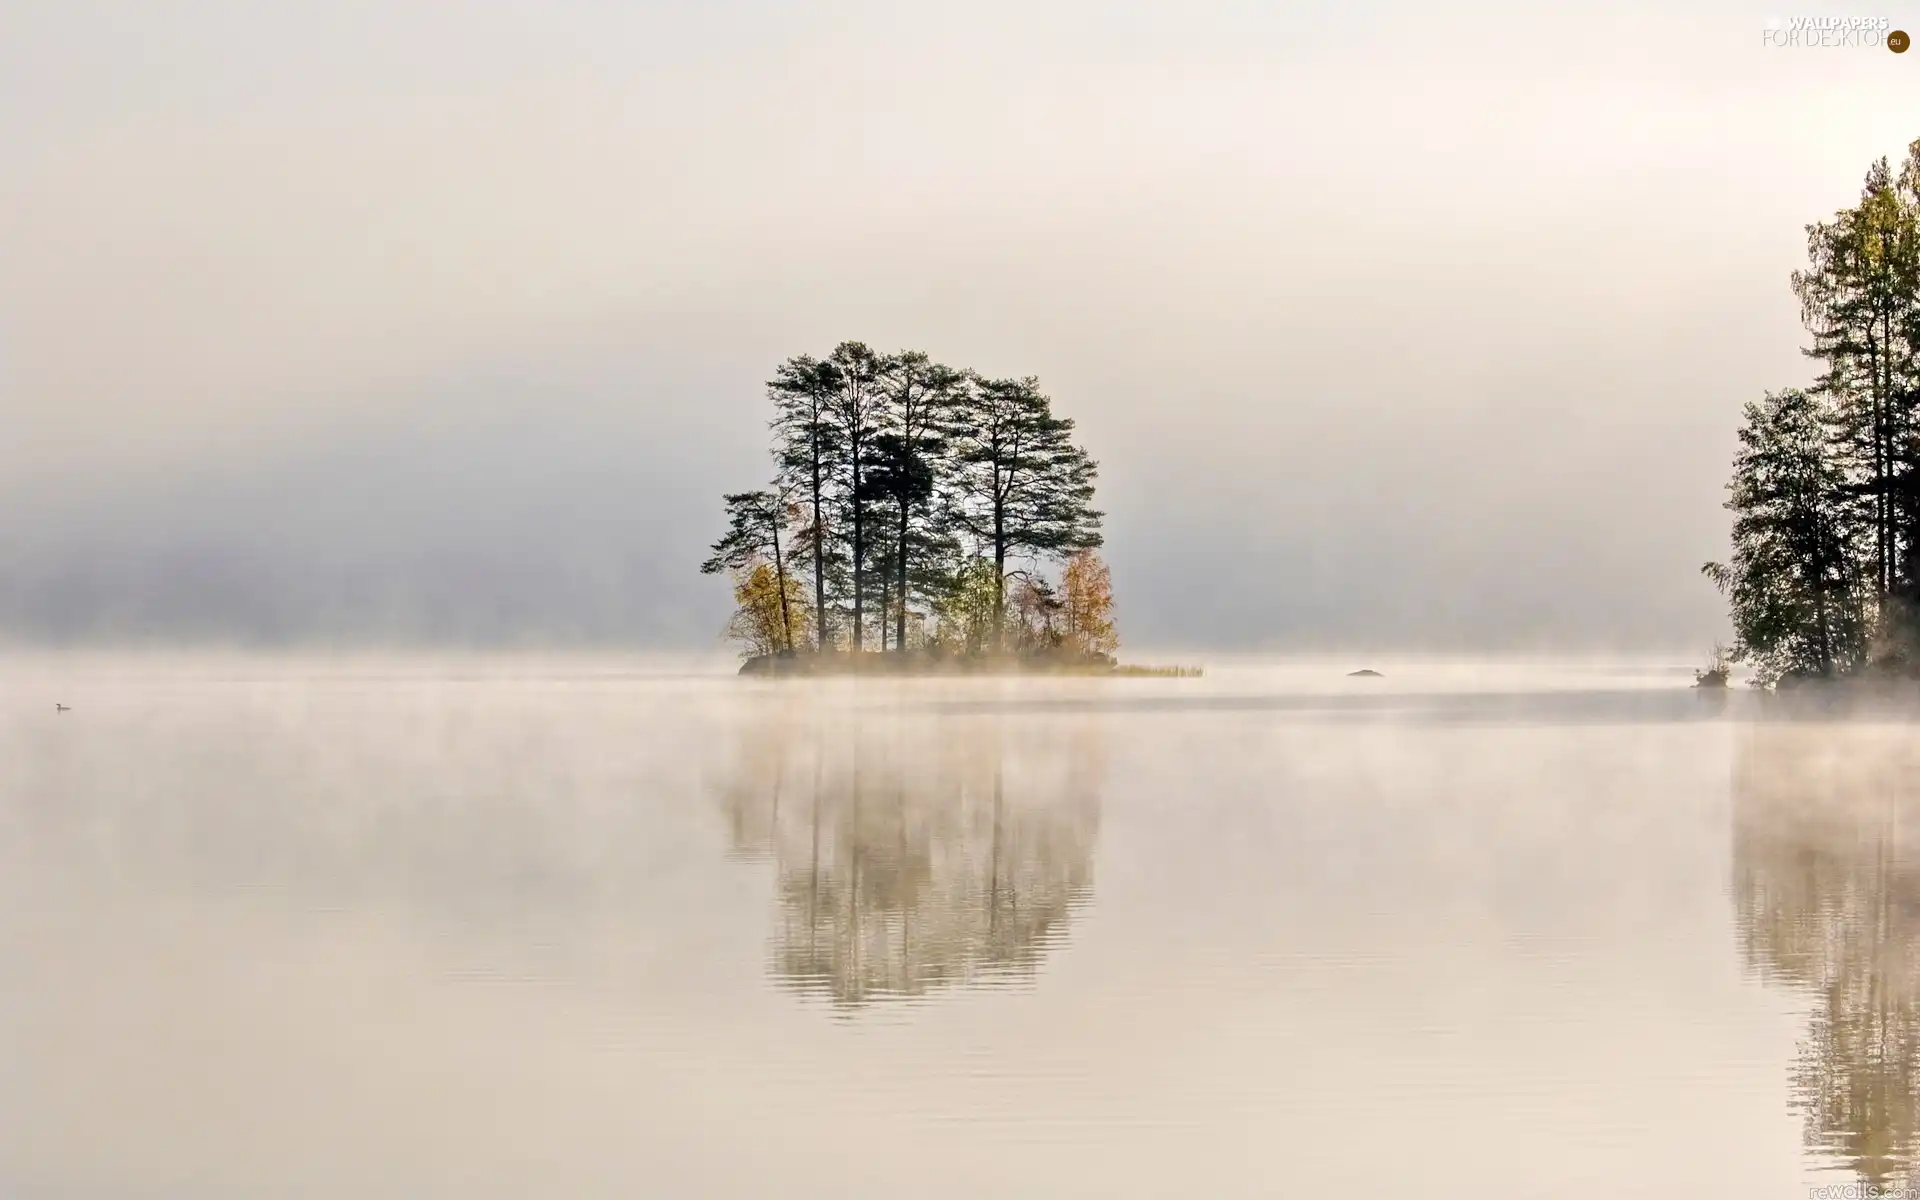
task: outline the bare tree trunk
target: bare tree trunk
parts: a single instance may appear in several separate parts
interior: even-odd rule
[[[853,561],[852,570],[853,604],[850,649],[856,655],[863,650],[863,634],[864,552],[861,507],[857,499],[854,503],[853,527]]]
[[[993,645],[996,654],[1004,652],[1005,581],[1005,568],[1006,548],[1004,518],[1004,502],[996,497],[995,506],[995,528],[994,551],[995,579],[995,605]]]
[[[828,625],[824,574],[826,562],[823,550],[822,485],[819,445],[817,439],[813,447],[811,469],[812,508],[813,512],[812,535],[815,575],[817,651],[826,652],[828,641]]]
[[[908,554],[907,541],[909,526],[909,507],[903,490],[900,506],[898,527],[897,564],[896,577],[898,597],[898,608],[895,627],[895,650],[904,650],[906,646],[906,627]]]
[[[791,654],[793,647],[792,623],[787,588],[787,582],[779,533],[780,519],[780,501],[776,490],[774,504],[775,510],[771,525],[772,542],[776,569],[776,581],[778,586],[784,637],[784,648]]]
[[[861,498],[861,447],[857,431],[851,441],[852,487],[851,495],[853,532],[852,563],[853,610],[850,650],[856,656],[863,650],[863,614],[865,549],[863,519],[864,505]]]

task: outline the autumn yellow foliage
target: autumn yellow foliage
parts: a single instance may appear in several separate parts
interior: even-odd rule
[[[727,628],[727,635],[741,644],[743,655],[750,657],[770,654],[808,645],[812,627],[812,613],[802,583],[791,575],[785,577],[786,603],[782,604],[780,576],[770,563],[759,562],[734,572],[734,592],[737,608]]]
[[[1081,550],[1068,558],[1062,574],[1062,618],[1066,646],[1083,652],[1111,655],[1118,649],[1119,641],[1114,625],[1112,587],[1108,566],[1091,550]]]

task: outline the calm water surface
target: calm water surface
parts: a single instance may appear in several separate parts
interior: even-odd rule
[[[1689,691],[1687,673],[1647,666],[1383,664],[1384,680],[1346,679],[1347,664],[1224,665],[1204,679],[766,683],[614,662],[422,663],[30,659],[0,672],[0,1197],[1038,1196],[1803,1196],[1823,1184],[1906,1181],[1920,1109],[1920,722],[1883,710],[1842,718]]]

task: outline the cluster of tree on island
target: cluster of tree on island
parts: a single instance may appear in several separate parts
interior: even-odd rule
[[[1734,514],[1731,558],[1702,568],[1729,598],[1736,640],[1729,658],[1751,662],[1758,684],[1868,674],[1920,675],[1920,141],[1914,141],[1897,173],[1884,158],[1869,168],[1859,203],[1807,228],[1808,264],[1791,278],[1820,371],[1812,386],[1774,391],[1746,405],[1727,506]]]
[[[738,607],[727,629],[750,657],[878,651],[906,656],[1108,661],[1116,648],[1109,572],[1098,556],[1102,514],[1093,507],[1096,464],[1073,439],[1074,423],[1056,414],[1034,378],[999,379],[941,365],[919,351],[879,354],[860,342],[843,342],[823,358],[801,355],[780,364],[766,389],[772,405],[772,472],[765,487],[724,497],[728,527],[701,570],[731,575]]]

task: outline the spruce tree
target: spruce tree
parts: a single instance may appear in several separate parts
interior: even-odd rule
[[[1849,500],[1847,478],[1829,448],[1829,405],[1819,396],[1788,388],[1747,404],[1726,507],[1735,514],[1731,562],[1709,563],[1702,569],[1729,598],[1736,637],[1735,656],[1753,662],[1759,681],[1769,685],[1783,678],[1837,676],[1860,666],[1866,656],[1874,561],[1857,549],[1863,541],[1870,549],[1873,531]]]

